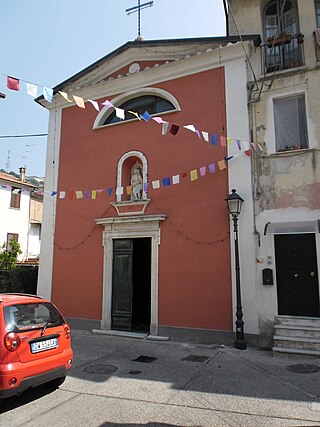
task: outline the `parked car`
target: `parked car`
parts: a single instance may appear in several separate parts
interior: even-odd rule
[[[49,301],[38,296],[23,294],[0,294],[0,399],[19,394],[29,388],[46,383],[49,387],[56,388],[64,382],[67,372],[72,367],[73,353],[71,345],[71,334],[70,329],[64,318],[57,308]]]

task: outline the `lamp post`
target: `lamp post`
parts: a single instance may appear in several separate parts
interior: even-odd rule
[[[244,329],[243,314],[241,302],[240,274],[239,254],[238,239],[238,217],[241,211],[241,207],[244,200],[237,194],[235,189],[232,189],[231,193],[227,196],[226,200],[229,212],[232,217],[234,229],[235,255],[235,261],[236,283],[236,297],[237,301],[236,312],[236,339],[234,343],[235,348],[243,350],[247,348],[247,345],[244,339]]]

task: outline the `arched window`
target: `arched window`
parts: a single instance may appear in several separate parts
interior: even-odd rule
[[[140,115],[141,115],[146,111],[151,115],[161,113],[168,111],[175,110],[174,105],[169,101],[161,97],[152,95],[146,95],[144,96],[140,96],[130,100],[122,104],[117,107],[125,110],[125,120],[129,120],[134,118],[133,114],[128,111],[132,111]],[[111,115],[109,115],[103,124],[105,125],[121,121],[116,115],[114,111]]]
[[[265,6],[263,19],[264,27],[264,36],[267,47],[265,51],[266,69],[267,72],[275,71],[303,65],[302,60],[302,49],[301,45],[303,38],[299,37],[299,23],[297,5],[296,0],[272,0]]]
[[[165,90],[158,88],[138,88],[122,94],[113,99],[110,100],[113,106],[125,110],[125,121],[130,120],[137,120],[136,116],[128,111],[131,111],[140,115],[141,115],[146,111],[151,115],[155,115],[180,111],[180,106],[175,97]],[[117,117],[114,108],[107,106],[100,111],[95,120],[93,128],[95,129],[121,122],[124,121]]]

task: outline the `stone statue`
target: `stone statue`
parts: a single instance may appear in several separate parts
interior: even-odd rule
[[[130,183],[132,187],[131,196],[131,200],[141,200],[142,196],[143,182],[142,165],[137,162],[133,165],[133,166],[131,170],[131,178]]]

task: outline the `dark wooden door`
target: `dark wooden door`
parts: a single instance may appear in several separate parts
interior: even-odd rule
[[[318,276],[316,247],[314,234],[298,234],[294,235],[275,235],[276,274],[277,278],[278,312],[279,315],[307,316],[314,317],[320,317],[319,308],[319,283]]]
[[[113,267],[112,290],[112,329],[120,330],[131,331],[132,315],[132,302],[133,284],[132,279],[133,257],[133,239],[120,239],[113,241]]]

